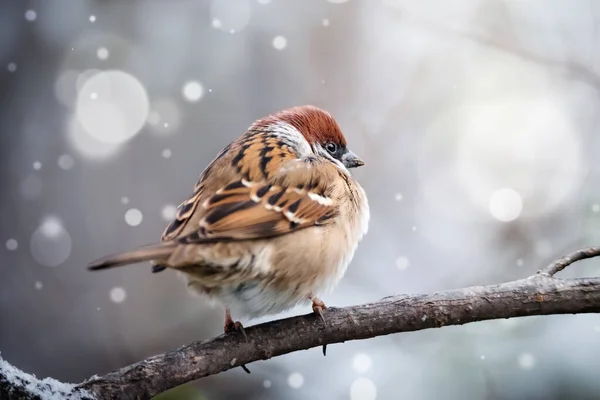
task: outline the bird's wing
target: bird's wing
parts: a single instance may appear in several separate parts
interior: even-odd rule
[[[200,220],[196,230],[176,239],[179,243],[192,244],[222,241],[254,240],[278,236],[311,226],[324,225],[337,215],[335,200],[331,196],[331,185],[338,173],[334,165],[327,162],[294,160],[276,176],[269,181],[252,182],[244,179],[235,181],[216,191],[214,195],[208,198],[198,207],[203,209],[204,216]]]
[[[192,195],[178,206],[175,218],[166,228],[162,235],[161,241],[166,241],[185,236],[197,229],[199,220],[204,217],[204,213],[209,211],[198,206],[230,183],[243,178],[252,182],[270,181],[279,174],[281,167],[287,163],[298,159],[298,153],[289,146],[284,144],[278,136],[257,130],[250,130],[222,150],[203,172],[195,186]]]

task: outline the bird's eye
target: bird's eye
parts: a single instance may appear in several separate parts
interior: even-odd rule
[[[332,142],[330,142],[325,144],[325,148],[328,152],[333,154],[336,153],[336,152],[338,148],[336,144]]]

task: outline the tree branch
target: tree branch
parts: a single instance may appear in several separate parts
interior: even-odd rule
[[[79,399],[145,399],[185,383],[259,360],[264,360],[281,355],[318,346],[391,334],[487,320],[538,315],[588,313],[600,313],[600,278],[556,279],[555,274],[574,262],[600,255],[600,246],[580,250],[554,262],[532,277],[497,285],[471,287],[428,294],[402,295],[384,298],[379,302],[343,308],[328,308],[325,312],[326,326],[314,313],[270,322],[246,328],[247,340],[239,333],[225,334],[205,341],[193,343],[176,350],[152,357],[103,376],[94,376],[77,385],[62,384],[48,379],[41,381],[16,369],[0,359],[0,398],[43,399],[46,392],[41,394],[40,390],[49,386],[64,398]]]

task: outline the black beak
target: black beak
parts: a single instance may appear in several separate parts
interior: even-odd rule
[[[364,165],[364,163],[356,154],[349,150],[342,156],[342,161],[343,165],[347,168],[354,168],[359,167]]]

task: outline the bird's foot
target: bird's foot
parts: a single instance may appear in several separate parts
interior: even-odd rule
[[[247,341],[248,337],[243,326],[241,322],[237,321],[230,320],[225,322],[224,331],[226,333],[237,332],[242,333],[242,334]]]
[[[312,308],[314,313],[319,316],[324,325],[326,325],[326,321],[324,317],[323,311],[327,309],[327,308],[324,302],[314,295],[312,298],[311,296],[312,304]],[[323,355],[326,356],[326,352],[327,346],[325,343],[323,346]]]
[[[241,332],[246,340],[248,340],[248,337],[243,326],[241,322],[232,320],[229,309],[227,309],[226,312],[224,328],[224,332],[227,333],[237,332]],[[242,363],[241,367],[246,373],[251,374],[250,370]]]

